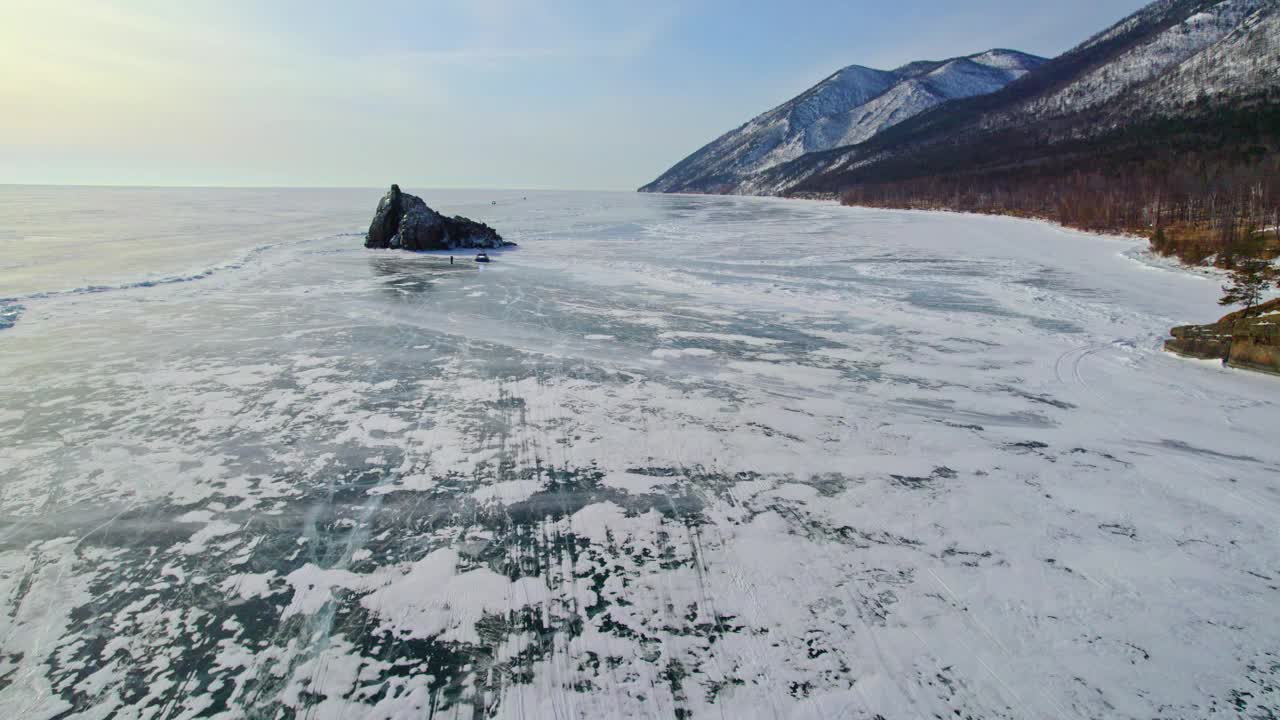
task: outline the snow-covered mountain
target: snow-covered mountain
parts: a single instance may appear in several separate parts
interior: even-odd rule
[[[1259,97],[1277,99],[1280,87],[1280,0],[1159,0],[995,93],[956,102],[917,116],[858,144],[805,155],[767,169],[738,184],[736,192],[759,194],[839,190],[857,183],[963,171],[982,161],[999,166],[1033,161],[1024,152],[1033,147],[1037,152],[1065,142],[1078,142],[1161,121],[1205,116],[1208,111],[1256,106]]]
[[[998,49],[943,61],[917,61],[888,72],[856,65],[841,69],[798,96],[757,117],[708,144],[640,190],[654,192],[737,192],[741,183],[759,173],[810,153],[863,142],[885,129],[947,101],[994,92],[1046,61],[1042,58],[1011,50]]]
[[[1172,71],[1164,74],[1143,91],[1141,100],[1146,111],[1162,115],[1176,113],[1189,104],[1280,88],[1280,12],[1253,12],[1242,19],[1229,33],[1188,60],[1181,63]]]
[[[1125,38],[1120,28],[1135,29],[1141,38],[1127,49],[1053,91],[1034,97],[1014,108],[1002,121],[1006,123],[1077,113],[1099,106],[1133,89],[1158,79],[1170,72],[1176,73],[1184,63],[1194,63],[1201,54],[1213,55],[1214,46],[1269,6],[1273,11],[1277,3],[1273,0],[1222,0],[1218,2],[1175,2],[1163,0],[1145,8],[1118,26],[1086,42],[1074,52],[1087,53],[1106,44],[1113,37]]]

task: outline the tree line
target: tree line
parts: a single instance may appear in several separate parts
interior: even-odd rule
[[[1089,231],[1138,234],[1151,239],[1152,250],[1193,264],[1208,261],[1229,269],[1242,260],[1280,256],[1280,116],[1274,104],[1260,107],[1211,112],[1186,120],[1162,120],[1099,137],[1048,143],[1043,136],[1020,134],[989,138],[989,142],[937,147],[831,179],[845,204],[908,209],[940,209],[1042,218]]]

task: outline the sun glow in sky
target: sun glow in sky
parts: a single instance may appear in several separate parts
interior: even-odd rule
[[[1060,53],[1145,3],[1140,0],[1081,0],[1068,4],[999,0],[876,0],[807,3],[649,0],[645,2],[485,0],[368,3],[317,1],[0,0],[0,183],[346,186],[382,186],[393,180],[417,186],[634,189],[710,139],[799,92],[841,66],[853,63],[888,68],[916,59],[949,57],[1003,46],[1045,55]]]

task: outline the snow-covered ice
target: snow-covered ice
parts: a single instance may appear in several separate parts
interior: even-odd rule
[[[0,703],[13,717],[421,717],[1040,718],[1265,717],[1280,705],[1280,544],[1276,537],[1280,379],[1182,360],[1159,350],[1167,327],[1216,317],[1217,282],[1132,260],[1135,243],[1006,218],[880,211],[767,199],[590,193],[436,193],[439,206],[486,221],[520,244],[482,272],[444,268],[439,257],[362,249],[359,234],[378,191],[288,195],[208,190],[211,229],[230,205],[276,217],[203,249],[186,244],[151,274],[192,263],[213,269],[191,281],[137,284],[119,267],[76,266],[69,287],[53,286],[28,247],[22,291],[0,291],[24,309],[0,339]],[[137,210],[127,192],[108,199],[122,216]]]

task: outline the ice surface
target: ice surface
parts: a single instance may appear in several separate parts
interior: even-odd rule
[[[123,267],[82,266],[83,284],[118,287],[94,293],[9,292],[26,310],[0,337],[0,701],[12,716],[611,717],[1199,717],[1275,711],[1280,618],[1277,379],[1179,359],[1158,350],[1168,326],[1214,318],[1218,281],[1143,263],[1137,244],[1014,219],[877,211],[784,200],[587,193],[445,193],[440,206],[487,221],[521,244],[484,270],[448,268],[439,257],[363,249],[351,233],[377,201],[377,190],[270,199],[278,217],[230,242],[225,197],[207,190],[212,246],[155,249],[159,265],[222,268],[193,281],[139,286]],[[112,197],[119,214],[132,213],[129,195]]]

